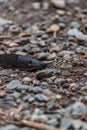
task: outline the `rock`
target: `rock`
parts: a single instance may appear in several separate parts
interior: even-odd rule
[[[64,83],[66,80],[62,78],[56,78],[54,81],[54,82],[56,85],[60,85]]]
[[[31,114],[31,111],[29,110],[25,110],[21,112],[23,113],[20,115],[24,116],[27,116]]]
[[[72,124],[73,127],[78,130],[81,128],[83,129],[87,129],[87,123],[85,123],[80,120],[71,120]]]
[[[48,121],[47,124],[55,127],[59,125],[59,121],[56,119],[52,119]]]
[[[37,108],[36,107],[33,113],[33,117],[36,115],[43,115],[44,113],[41,109]]]
[[[48,53],[44,52],[42,52],[38,54],[37,58],[42,60],[46,60],[47,58]]]
[[[80,28],[81,25],[76,21],[73,21],[70,23],[70,27],[73,28],[78,28],[76,29]]]
[[[24,104],[23,100],[22,100],[18,98],[16,101],[17,104],[19,105],[23,105]]]
[[[59,70],[53,69],[46,69],[44,70],[39,71],[36,73],[36,77],[39,78],[44,78],[52,76],[50,75],[57,73],[61,73],[57,71]]]
[[[8,24],[12,24],[12,21],[1,18],[0,19],[0,26],[2,26]]]
[[[67,35],[73,37],[73,36],[77,38],[77,36],[82,35],[82,33],[76,28],[71,28],[73,29],[69,29],[67,33]]]
[[[21,90],[19,91],[23,90],[27,90],[31,87],[27,85],[22,85],[20,81],[18,80],[14,80],[12,81],[7,85],[5,89],[8,90]]]
[[[42,94],[37,94],[35,97],[35,99],[39,101],[40,102],[47,102],[48,101],[48,97]]]
[[[43,47],[47,46],[46,45],[44,41],[40,41],[38,44],[39,46]]]
[[[73,51],[63,50],[57,54],[60,56],[71,55],[72,55],[76,52]]]
[[[32,81],[32,79],[28,77],[24,77],[22,81],[23,83],[27,85],[28,84]]]
[[[87,70],[85,73],[84,71],[84,76],[86,76],[87,78]]]
[[[59,10],[59,9],[56,11],[58,15],[59,14],[61,16],[65,14],[65,11],[63,10]]]
[[[35,101],[35,98],[31,96],[30,97],[28,100],[29,103],[33,103],[31,102]]]
[[[0,54],[4,54],[4,51],[0,50]]]
[[[24,103],[25,102],[29,100],[28,99],[32,96],[30,95],[25,95],[23,98]]]
[[[2,85],[2,80],[0,78],[0,85]]]
[[[40,86],[42,89],[45,89],[50,85],[46,82],[42,82]]]
[[[48,34],[44,34],[40,37],[43,39],[47,39],[49,37]]]
[[[3,33],[5,29],[6,28],[0,25],[0,33]]]
[[[18,86],[17,89],[19,91],[25,90],[26,91],[30,89],[31,87],[28,85],[22,85],[22,84]]]
[[[78,40],[87,42],[87,35],[86,34],[78,33],[75,35]]]
[[[17,92],[15,92],[9,95],[16,99],[19,98],[19,97],[21,94]]]
[[[39,10],[40,8],[40,2],[33,2],[32,4],[32,8],[36,10]]]
[[[51,53],[53,54],[49,54],[47,57],[47,60],[52,60],[56,57],[56,53]]]
[[[42,91],[44,90],[40,87],[37,86],[35,87],[32,88],[32,86],[29,90],[29,92],[35,93],[36,94],[44,92]]]
[[[87,113],[87,109],[85,105],[84,104],[80,102],[76,102],[76,103],[67,108],[66,111],[70,113],[72,116],[77,117],[82,116],[80,115],[85,115]]]
[[[4,99],[4,100],[8,102],[9,101],[13,101],[14,99],[14,97],[10,94],[9,94],[5,96]]]
[[[49,118],[45,115],[33,115],[31,119],[33,121],[45,123],[47,123],[48,119]]]
[[[56,99],[51,99],[47,102],[46,106],[48,110],[50,110],[58,107],[59,105]]]
[[[61,121],[60,128],[64,130],[66,130],[71,126],[71,122],[70,119],[64,118],[62,118]]]
[[[47,2],[43,2],[43,10],[48,10],[49,8],[49,3]]]
[[[26,53],[21,51],[18,51],[14,54],[22,55],[26,55]]]
[[[4,76],[8,76],[9,74],[9,77],[12,73],[12,70],[10,69],[5,69],[1,71],[0,70],[0,75]]]
[[[34,79],[33,82],[33,84],[37,86],[40,85],[40,81],[36,79]]]
[[[10,124],[0,127],[0,130],[18,130],[18,127],[15,125]]]
[[[24,45],[28,43],[29,43],[29,37],[22,37],[20,38],[16,40],[15,39],[15,43],[18,43],[20,45]]]
[[[87,47],[83,46],[78,46],[76,49],[76,51],[77,53],[86,55],[87,51]]]
[[[60,8],[65,8],[66,3],[65,0],[51,0],[51,2],[55,7]]]
[[[18,80],[12,80],[6,87],[5,89],[8,90],[16,89],[17,87],[21,85],[21,82]]]

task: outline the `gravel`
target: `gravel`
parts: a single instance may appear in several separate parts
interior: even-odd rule
[[[74,130],[87,129],[87,98],[86,94],[87,88],[87,34],[87,23],[86,16],[87,12],[86,1],[76,0],[68,0],[34,1],[33,0],[29,1],[28,0],[22,1],[12,0],[14,1],[4,0],[5,1],[0,0],[1,7],[0,8],[0,54],[8,53],[13,53],[17,54],[28,55],[46,63],[51,62],[47,67],[42,69],[38,69],[35,71],[22,71],[18,69],[5,69],[0,66],[0,130],[20,130],[18,129],[27,130],[32,130],[37,129],[22,125],[22,127],[12,123],[8,124],[4,120],[13,121],[17,123],[23,120],[32,121],[35,123],[42,123],[51,127],[58,128],[65,130]]]

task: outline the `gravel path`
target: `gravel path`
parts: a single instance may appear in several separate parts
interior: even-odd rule
[[[11,53],[23,55],[28,55],[37,59],[44,62],[52,62],[48,67],[31,72],[27,71],[21,71],[17,69],[6,69],[0,68],[0,130],[55,130],[87,130],[87,4],[86,0],[18,0],[0,0],[0,54],[5,54],[3,53],[11,54]]]

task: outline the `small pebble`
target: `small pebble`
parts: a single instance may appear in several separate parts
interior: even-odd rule
[[[65,8],[66,2],[65,4],[65,0],[51,0],[51,2],[55,7],[60,8]]]
[[[32,81],[32,79],[28,77],[24,77],[22,81],[23,83],[23,84],[27,85],[28,84]]]
[[[35,99],[39,101],[40,102],[47,102],[48,101],[48,97],[44,95],[40,94],[37,94],[35,97]]]
[[[40,8],[40,2],[33,2],[32,4],[32,8],[35,10],[39,10]]]
[[[56,57],[56,53],[53,53],[47,56],[47,60],[52,60]]]

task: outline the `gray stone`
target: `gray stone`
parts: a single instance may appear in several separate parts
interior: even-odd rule
[[[6,101],[13,101],[14,99],[14,97],[10,94],[9,94],[5,96],[4,99]]]
[[[31,96],[30,97],[28,100],[29,103],[33,103],[31,102],[35,101],[35,98]]]
[[[4,54],[4,51],[0,50],[0,54]]]
[[[25,110],[23,111],[22,112],[22,116],[27,116],[31,114],[31,111],[29,110]]]
[[[22,84],[21,83],[19,80],[12,80],[6,87],[5,89],[9,90],[14,89],[15,89]]]
[[[12,24],[12,21],[1,18],[0,19],[0,26],[2,26],[8,24]]]
[[[24,102],[28,101],[28,99],[32,96],[28,95],[26,95],[23,97],[23,101],[26,101]]]
[[[23,107],[24,101],[18,98],[16,101],[16,103],[22,105]]]
[[[21,94],[17,92],[12,93],[10,95],[14,98],[16,99],[17,97],[18,99]]]
[[[47,2],[43,2],[43,10],[48,10],[49,7],[49,3]]]
[[[3,26],[0,26],[0,33],[2,33],[5,29]]]
[[[38,44],[39,46],[44,47],[46,46],[46,43],[44,41],[40,41]]]
[[[14,89],[22,91],[20,90],[27,90],[31,87],[28,85],[22,85],[20,81],[18,80],[12,80],[7,86],[5,89],[8,90],[14,90]]]
[[[14,41],[20,45],[24,45],[28,43],[29,43],[29,37],[22,37]]]
[[[68,112],[73,116],[77,117],[83,115],[87,113],[87,109],[85,105],[84,104],[80,102],[76,102],[76,103],[67,108],[66,111]]]
[[[44,96],[46,95],[41,94],[37,94],[35,97],[36,100],[40,102],[47,102],[48,101],[48,97]]]
[[[66,3],[65,0],[51,0],[52,3],[55,7],[60,8],[65,8]]]
[[[47,39],[49,37],[48,34],[43,34],[41,38],[43,39]]]
[[[39,10],[40,8],[40,2],[33,2],[32,4],[32,8],[36,10]]]
[[[0,4],[6,4],[6,3],[10,1],[8,0],[3,0],[5,1],[1,0],[0,0]]]
[[[48,119],[49,118],[45,115],[33,115],[32,120],[35,121],[42,122],[43,123],[47,123]]]
[[[46,69],[44,70],[38,71],[36,74],[37,78],[44,78],[52,76],[52,74],[58,73],[56,74],[59,74],[61,72],[56,69]]]
[[[30,86],[28,85],[21,85],[23,84],[19,85],[16,89],[20,91],[25,90],[29,90],[30,88]]]
[[[50,85],[46,82],[42,82],[40,86],[42,89],[45,89]]]
[[[59,123],[57,119],[52,119],[48,121],[47,124],[55,127],[59,125]]]
[[[87,78],[87,70],[84,74],[84,76],[86,76]]]
[[[44,113],[42,112],[44,111],[38,108],[36,108],[33,113],[33,115],[43,115]]]
[[[85,123],[80,120],[71,120],[72,124],[73,127],[78,130],[84,128],[82,129],[87,129],[87,123]]]
[[[47,59],[47,57],[48,53],[43,52],[39,53],[40,54],[36,57],[39,59],[43,60]]]
[[[79,34],[83,34],[76,28],[72,28],[74,29],[69,29],[67,33],[68,36],[71,36],[74,37],[72,36],[76,37],[78,33]]]
[[[46,105],[47,109],[50,109],[48,110],[53,109],[59,106],[59,105],[56,99],[52,99],[48,101]]]
[[[52,60],[56,57],[56,53],[51,53],[53,54],[49,54],[47,57],[47,60]]]
[[[54,82],[56,85],[60,85],[64,83],[66,80],[62,78],[56,78],[54,81]]]
[[[14,125],[10,124],[5,126],[0,127],[0,130],[18,130],[18,127]]]
[[[71,122],[70,119],[64,118],[62,118],[60,126],[61,129],[66,130],[71,126]]]
[[[29,92],[32,92],[36,94],[44,92],[43,91],[43,89],[39,87],[33,87],[32,89],[32,86],[29,90]]]
[[[5,69],[1,71],[0,70],[0,75],[4,76],[8,76],[9,74],[9,77],[12,73],[12,70],[10,69]]]
[[[73,28],[78,28],[76,29],[80,28],[80,24],[76,21],[72,21],[70,24],[70,27]]]
[[[22,81],[23,81],[23,83],[27,85],[28,84],[32,81],[32,79],[28,77],[24,77]]]

